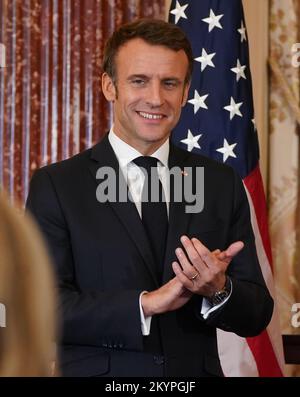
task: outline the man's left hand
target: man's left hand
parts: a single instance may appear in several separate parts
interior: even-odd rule
[[[186,236],[181,236],[181,242],[185,250],[185,251],[181,248],[177,248],[175,252],[179,262],[173,262],[172,267],[177,277],[185,288],[192,292],[209,298],[216,292],[220,290],[224,287],[226,280],[226,271],[233,257],[239,253],[244,248],[244,243],[240,241],[235,242],[232,244],[224,251],[217,250],[212,252],[197,239],[195,238],[190,239]]]

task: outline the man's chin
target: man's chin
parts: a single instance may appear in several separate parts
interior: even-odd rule
[[[145,143],[152,144],[162,145],[169,137],[169,135],[157,136],[153,136],[154,135],[150,136],[145,136],[143,140]]]
[[[156,143],[166,140],[169,136],[171,134],[164,130],[159,130],[158,128],[152,127],[150,128],[146,128],[139,131],[139,134],[142,139],[146,142],[151,142],[153,143],[158,142]]]

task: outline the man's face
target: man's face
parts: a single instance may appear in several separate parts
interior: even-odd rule
[[[181,107],[185,105],[189,88],[185,81],[188,68],[188,58],[183,50],[176,52],[163,46],[151,45],[140,39],[132,39],[119,49],[116,58],[116,80],[115,85],[107,74],[103,75],[102,84],[103,92],[107,99],[114,103],[114,132],[122,139],[145,155],[151,154],[166,141],[180,117]]]

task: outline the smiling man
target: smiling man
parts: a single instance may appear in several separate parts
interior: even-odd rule
[[[245,336],[257,335],[267,326],[272,314],[273,302],[263,280],[256,254],[247,198],[241,181],[231,168],[208,159],[175,148],[169,141],[170,134],[179,119],[181,111],[187,100],[193,62],[192,50],[184,33],[174,25],[159,20],[140,20],[123,26],[112,35],[105,47],[102,82],[103,95],[113,104],[114,123],[109,133],[94,147],[70,159],[38,170],[32,179],[27,207],[36,217],[47,240],[54,259],[61,297],[63,328],[59,358],[62,374],[68,376],[222,376],[216,341],[216,327]],[[203,194],[205,199],[203,211],[196,213],[187,213],[185,198],[176,201],[173,194],[188,175],[186,168],[193,176],[198,168],[204,168]],[[96,191],[99,185],[99,170],[108,169],[115,171],[114,189],[118,190],[117,181],[122,180],[128,190],[128,200],[124,202],[109,200],[103,202],[96,199]],[[180,170],[180,180],[169,178],[174,166]],[[152,200],[152,181],[158,187],[156,200]],[[191,189],[201,182],[194,177]]]
[[[144,155],[151,155],[166,142],[173,128],[177,123],[180,117],[181,107],[185,105],[187,99],[189,84],[186,80],[189,63],[188,57],[183,49],[176,51],[163,46],[150,44],[138,37],[125,43],[118,51],[115,57],[116,70],[111,77],[106,71],[103,75],[103,91],[106,99],[114,103],[114,133],[121,139]]]

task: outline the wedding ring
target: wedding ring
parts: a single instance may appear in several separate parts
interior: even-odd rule
[[[192,281],[196,279],[199,275],[198,271],[197,273],[196,273],[189,279]]]

